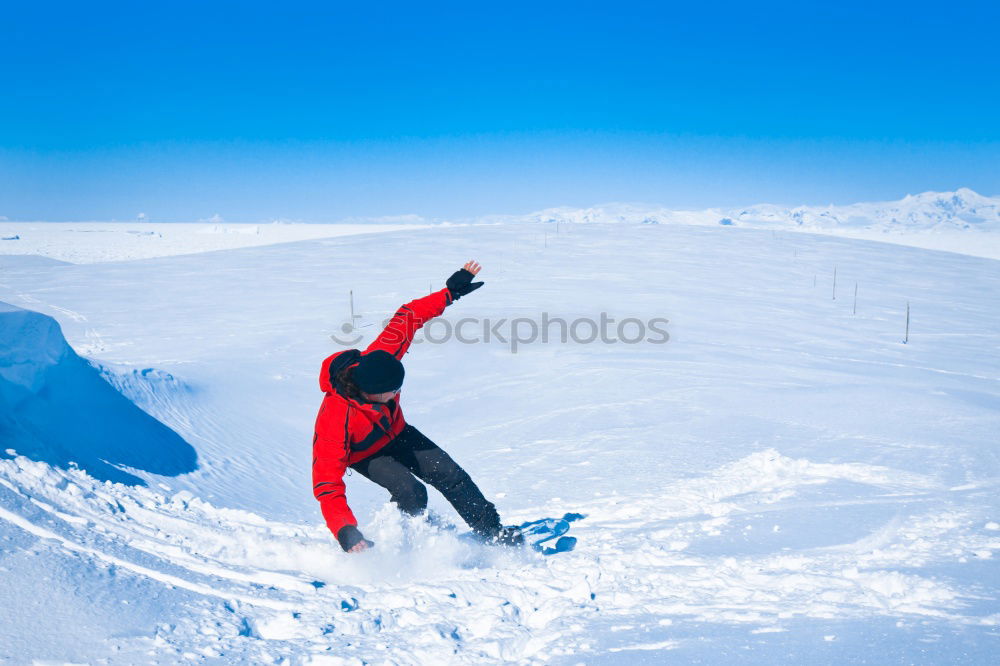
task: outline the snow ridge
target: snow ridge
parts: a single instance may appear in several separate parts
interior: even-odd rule
[[[523,216],[484,218],[492,220],[545,223],[608,223],[687,224],[734,226],[761,228],[794,228],[806,230],[859,229],[886,231],[955,231],[959,230],[1000,231],[1000,197],[985,197],[965,187],[952,192],[928,192],[906,196],[900,201],[857,203],[848,205],[802,206],[789,207],[772,204],[761,204],[740,208],[712,208],[700,211],[672,210],[664,207],[638,204],[614,203],[585,208],[560,207],[547,209]]]

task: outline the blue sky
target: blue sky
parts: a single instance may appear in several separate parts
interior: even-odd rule
[[[11,219],[133,219],[141,211],[154,220],[193,220],[219,214],[231,222],[284,218],[317,221],[413,213],[435,218],[525,212],[549,206],[639,200],[682,208],[756,203],[847,203],[964,186],[1000,195],[1000,54],[995,44],[1000,10],[996,2],[747,2],[622,2],[446,3],[101,2],[7,4],[0,21],[0,214]]]

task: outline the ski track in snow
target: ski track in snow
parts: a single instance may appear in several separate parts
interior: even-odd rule
[[[94,267],[60,266],[5,275],[0,297],[51,314],[113,387],[196,446],[200,469],[181,477],[160,477],[131,469],[148,487],[99,482],[79,468],[61,469],[10,451],[0,462],[0,534],[8,541],[31,535],[25,551],[55,558],[81,579],[117,571],[108,586],[123,593],[175,599],[185,610],[148,618],[150,629],[103,636],[107,654],[75,654],[71,645],[4,656],[142,662],[353,663],[656,663],[665,659],[768,663],[825,646],[812,661],[835,664],[868,657],[872,646],[850,641],[872,627],[887,632],[881,660],[937,661],[974,641],[965,661],[983,664],[1000,626],[996,578],[1000,468],[992,450],[998,382],[996,312],[975,294],[996,288],[995,263],[945,255],[800,236],[776,241],[766,232],[706,230],[614,229],[614,240],[600,227],[570,230],[545,251],[525,228],[422,231],[338,240]],[[424,276],[438,270],[442,245],[497,267],[482,300],[461,301],[462,316],[518,316],[527,304],[562,314],[590,314],[616,304],[632,316],[669,315],[672,339],[665,364],[647,348],[535,346],[515,355],[503,347],[416,345],[408,359],[407,419],[446,443],[498,503],[507,524],[575,512],[587,515],[569,531],[580,540],[574,551],[549,557],[488,549],[457,538],[456,531],[400,518],[376,488],[349,477],[349,496],[376,550],[348,558],[333,543],[308,492],[307,438],[319,399],[314,377],[351,286],[362,314],[373,322],[425,289]],[[862,317],[849,319],[810,284],[834,263],[865,283]],[[374,252],[418,257],[403,278],[386,268],[367,277],[377,288],[350,282]],[[917,303],[913,341],[903,349],[893,320],[906,294]],[[971,290],[943,279],[906,292],[917,260],[924,279],[959,274]],[[307,278],[321,267],[339,277],[314,286]],[[343,264],[327,269],[331,252],[342,252]]]

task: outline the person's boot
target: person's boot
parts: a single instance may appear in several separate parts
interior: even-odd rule
[[[524,545],[525,541],[524,536],[519,527],[513,526],[501,527],[498,534],[491,540],[493,544],[510,547],[519,547]]]

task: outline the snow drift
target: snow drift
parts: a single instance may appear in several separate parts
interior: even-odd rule
[[[14,452],[62,468],[77,465],[96,478],[130,484],[144,484],[132,471],[138,470],[168,476],[190,472],[198,468],[195,449],[172,430],[143,411],[104,380],[97,369],[76,354],[66,341],[57,322],[48,316],[0,302],[0,433],[5,451],[1,455],[8,457]]]

